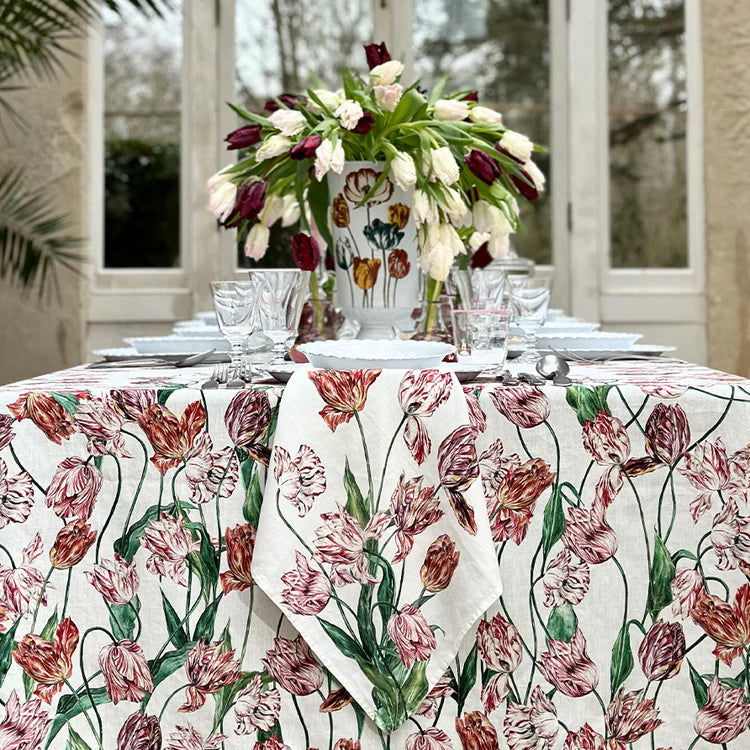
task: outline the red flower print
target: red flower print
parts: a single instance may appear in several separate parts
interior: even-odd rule
[[[566,737],[563,750],[606,750],[605,741],[603,737],[592,729],[590,725],[586,722],[578,732],[570,732]]]
[[[76,520],[64,526],[58,533],[54,543],[49,552],[50,561],[54,568],[62,570],[71,568],[81,562],[95,541],[98,533],[91,529],[90,525],[77,518]]]
[[[476,535],[477,529],[473,509],[469,506],[462,494],[475,480],[479,474],[479,469],[476,451],[476,431],[469,425],[457,428],[444,439],[438,449],[438,467],[441,483],[448,493],[450,502],[459,523],[469,534]]]
[[[614,531],[607,523],[605,519],[605,509],[603,503],[595,501],[590,511],[581,507],[569,507],[566,512],[566,527],[562,538],[563,544],[581,559],[592,565],[603,563],[614,555],[617,549],[617,538]]]
[[[671,405],[659,403],[654,408],[647,421],[645,430],[646,438],[646,453],[654,460],[663,464],[670,465],[680,458],[687,448],[690,440],[690,430],[686,414],[679,404]]]
[[[520,459],[517,454],[505,455],[503,445],[500,439],[496,439],[479,457],[478,462],[485,498],[489,501],[495,500],[500,485],[504,477],[511,471],[520,465]],[[491,503],[488,503],[488,510],[491,514]]]
[[[46,494],[46,506],[53,508],[57,516],[64,517],[75,516],[85,521],[90,517],[103,482],[103,475],[95,465],[76,456],[72,456],[64,459],[59,465],[52,478]]]
[[[529,699],[529,705],[524,705],[511,701],[509,702],[503,727],[503,732],[510,750],[544,750],[552,747],[555,743],[559,727],[556,709],[552,702],[544,693],[538,684],[533,690]]]
[[[281,496],[292,504],[296,509],[300,517],[305,516],[312,506],[316,498],[326,490],[326,484],[325,471],[322,463],[313,449],[308,445],[302,445],[299,449],[296,457],[292,458],[289,452],[280,446],[274,446],[274,476],[277,482]]]
[[[583,426],[583,446],[599,465],[608,467],[599,479],[596,488],[596,494],[606,509],[623,487],[622,465],[627,461],[630,451],[630,441],[626,430],[619,418],[610,416],[603,412],[599,412],[594,420],[587,420]]]
[[[89,438],[88,449],[91,455],[105,455],[110,454],[123,458],[131,458],[125,447],[124,439],[121,433],[121,429],[125,419],[121,412],[117,410],[115,404],[109,396],[80,399],[75,417],[79,429]]]
[[[187,565],[186,558],[190,553],[199,551],[201,545],[197,539],[193,539],[191,531],[185,527],[185,523],[182,515],[178,518],[162,513],[159,519],[150,521],[141,538],[141,545],[153,554],[146,561],[146,568],[153,574],[162,576],[166,575],[181,586],[187,586]]]
[[[478,652],[485,665],[496,674],[492,675],[483,687],[481,697],[487,712],[491,712],[505,700],[509,692],[510,686],[509,675],[519,666],[522,656],[522,646],[519,634],[515,626],[498,613],[490,621],[482,620],[477,628],[476,639]]]
[[[651,681],[670,679],[679,672],[685,653],[686,647],[683,629],[681,623],[669,623],[663,620],[658,620],[651,626],[639,648],[638,655],[643,672],[647,679]]]
[[[24,471],[9,478],[7,467],[4,461],[0,458],[0,530],[10,523],[24,523],[29,517],[34,500],[34,491],[30,475]]]
[[[45,607],[47,603],[47,591],[53,588],[51,584],[45,584],[45,576],[36,568],[30,564],[42,554],[41,536],[37,533],[32,541],[24,548],[21,565],[15,568],[0,567],[0,608],[5,614],[9,614],[15,619],[24,614],[31,614],[38,600]],[[4,628],[0,621],[0,633]]]
[[[448,400],[451,391],[452,377],[450,373],[441,373],[436,370],[422,370],[420,371],[408,371],[401,380],[399,391],[399,403],[406,419],[404,434],[404,440],[415,461],[421,465],[431,451],[431,442],[422,419],[430,417],[442,403]]]
[[[406,277],[411,269],[411,264],[408,258],[407,252],[402,249],[393,249],[388,253],[387,264],[388,272],[391,277],[398,280]],[[399,224],[399,229],[404,227]]]
[[[230,436],[235,445],[245,450],[256,461],[268,465],[270,450],[263,442],[266,437],[271,417],[271,408],[266,391],[242,390],[231,401],[225,413],[225,423]]]
[[[150,459],[163,475],[171,468],[179,466],[191,454],[196,439],[205,426],[206,418],[205,409],[198,400],[189,404],[179,419],[165,406],[155,404],[145,409],[137,422],[146,435],[155,452]]]
[[[311,569],[308,561],[301,552],[295,551],[297,569],[284,574],[281,579],[286,586],[282,591],[281,598],[287,608],[294,613],[302,615],[315,615],[323,611],[329,602],[331,594],[331,589],[327,577],[319,572]]]
[[[250,572],[256,537],[256,528],[249,523],[225,529],[225,541],[229,570],[220,574],[220,578],[224,595],[236,590],[243,591],[255,583]]]
[[[478,396],[474,387],[466,385],[463,389],[467,404],[469,417],[469,423],[479,432],[484,432],[487,425],[487,420],[486,415],[480,405]]]
[[[124,639],[115,643],[110,643],[99,652],[98,661],[105,683],[107,693],[115,706],[121,700],[139,702],[144,698],[145,694],[153,691],[154,686],[152,677],[142,649],[139,645],[128,639]]]
[[[514,425],[527,429],[538,425],[548,418],[550,411],[549,399],[537,388],[527,385],[501,386],[490,391],[490,398],[499,412]]]
[[[274,638],[274,648],[268,652],[262,661],[272,679],[284,690],[296,696],[308,695],[319,689],[322,684],[324,675],[321,667],[313,655],[309,647],[300,635],[295,640],[291,640],[279,637]]]
[[[21,705],[15,689],[10,694],[5,705],[5,717],[0,723],[0,748],[7,750],[33,750],[40,746],[46,736],[52,720],[45,709],[41,700],[35,697]]]
[[[746,583],[737,589],[733,606],[705,590],[700,593],[690,611],[693,620],[716,644],[713,654],[730,667],[735,657],[740,656],[745,648],[750,644],[750,584]]]
[[[272,735],[264,742],[257,742],[252,750],[292,750],[289,746],[280,741],[276,735]],[[312,747],[310,750],[314,750]]]
[[[715,674],[708,687],[708,699],[704,706],[698,711],[694,723],[695,732],[709,742],[718,745],[730,742],[745,731],[750,720],[750,704],[745,701],[745,696],[743,688],[723,688],[719,679]]]
[[[453,750],[453,746],[447,734],[442,730],[436,727],[433,727],[426,730],[415,733],[407,737],[405,741],[405,750]]]
[[[238,696],[234,704],[234,709],[237,721],[236,733],[240,735],[253,734],[258,730],[265,731],[271,730],[278,718],[280,710],[281,698],[279,690],[274,687],[263,691],[263,680],[260,674],[256,674],[247,686]]]
[[[425,590],[434,593],[441,591],[448,587],[459,561],[460,553],[456,548],[455,544],[448,535],[442,534],[428,548],[423,564],[420,570],[420,579]]]
[[[364,549],[365,542],[371,539],[378,539],[386,525],[390,522],[390,516],[382,513],[375,514],[370,520],[364,530],[355,518],[348,514],[343,506],[337,505],[338,511],[331,513],[322,513],[321,517],[325,524],[316,530],[315,546],[317,550],[316,557],[320,562],[332,564],[331,581],[337,587],[357,581],[362,584],[377,583],[377,578],[370,573]]]
[[[200,733],[191,726],[183,726],[177,725],[174,732],[170,734],[165,750],[219,750],[223,741],[227,739],[227,736],[222,734],[211,734],[205,741]]]
[[[214,452],[211,438],[206,432],[202,432],[195,441],[194,447],[186,461],[184,472],[190,492],[190,500],[200,505],[217,499],[225,499],[231,496],[238,479],[239,468],[232,448],[228,446]]]
[[[497,750],[499,746],[497,732],[487,717],[478,711],[465,712],[462,717],[456,717],[455,726],[464,750]]]
[[[348,423],[352,418],[355,412],[361,411],[364,407],[367,397],[368,390],[380,374],[382,370],[356,370],[352,371],[311,371],[308,375],[315,385],[319,395],[327,405],[319,413],[333,433],[339,425]]]
[[[594,690],[598,684],[599,678],[598,670],[587,654],[585,638],[581,630],[577,628],[570,643],[554,639],[548,639],[548,650],[541,655],[538,666],[548,681],[561,692],[570,697],[577,698],[587,694]]]
[[[689,615],[698,598],[704,591],[704,585],[702,577],[699,571],[687,568],[677,572],[671,584],[671,590],[673,598],[672,605],[672,610],[674,614],[682,619],[686,619]]]
[[[717,567],[721,570],[727,570],[739,568],[745,571],[750,569],[750,516],[740,516],[736,501],[731,497],[713,520],[713,526],[710,537],[713,548],[718,558]]]
[[[18,421],[29,419],[53,442],[61,444],[63,439],[67,439],[76,431],[76,427],[73,416],[50,394],[38,392],[31,392],[22,395],[14,402],[8,405],[8,410]],[[73,395],[86,395],[82,393]]]
[[[115,407],[119,410],[126,420],[136,422],[141,418],[145,410],[152,406],[157,404],[157,395],[155,390],[147,390],[127,389],[125,390],[115,390],[111,391],[111,397]]]
[[[440,678],[419,706],[416,712],[417,715],[424,716],[430,719],[434,719],[437,715],[440,702],[445,698],[454,695],[452,674],[447,670]]]
[[[720,438],[713,443],[705,441],[696,446],[692,451],[684,455],[684,464],[678,469],[700,493],[690,506],[690,512],[695,522],[711,507],[713,493],[724,489],[730,481],[730,470],[726,450]]]
[[[544,574],[543,583],[545,594],[544,605],[549,608],[561,606],[566,603],[574,606],[580,603],[589,589],[590,577],[588,564],[579,558],[568,549],[565,548],[549,562]]]
[[[322,713],[332,713],[338,711],[351,704],[354,701],[352,697],[345,688],[339,688],[330,693],[321,704],[319,710]]]
[[[84,574],[89,582],[110,604],[119,605],[127,604],[137,593],[139,584],[139,579],[136,568],[135,561],[129,564],[116,553],[113,560],[102,559],[99,564],[94,565],[92,571],[86,571]]]
[[[72,657],[78,642],[79,633],[77,628],[70,618],[66,618],[58,626],[51,642],[35,634],[26,634],[17,645],[17,650],[12,652],[12,656],[30,678],[37,683],[34,693],[46,703],[50,703],[55,694],[62,688],[64,681],[71,677],[72,669]]]
[[[342,738],[337,740],[334,746],[334,750],[361,750],[361,745],[359,740],[355,740],[350,738]]]
[[[428,661],[431,653],[437,646],[434,634],[420,610],[412,604],[405,604],[389,618],[387,625],[387,632],[396,647],[400,660],[407,668],[411,668],[415,661]]]
[[[132,714],[128,717],[118,733],[117,744],[117,750],[161,750],[162,744],[162,735],[159,720],[156,716],[146,715],[139,711]]]
[[[225,686],[236,682],[240,676],[240,671],[234,650],[225,651],[221,640],[210,643],[202,638],[189,653],[185,662],[185,670],[190,684],[187,688],[185,702],[178,710],[182,712],[194,711],[204,705],[207,694],[215,693]]]
[[[0,414],[0,450],[8,446],[14,437],[13,426],[14,419],[11,416],[4,414]]]
[[[414,542],[414,537],[422,532],[441,518],[443,514],[439,507],[439,503],[433,487],[422,487],[422,477],[406,480],[403,472],[391,497],[390,510],[392,520],[398,530],[396,535],[397,551],[393,559],[394,563],[399,562],[405,558],[411,550]]]
[[[659,710],[655,707],[653,699],[644,699],[642,691],[636,691],[625,693],[621,686],[607,708],[605,723],[610,742],[610,750],[625,750],[630,743],[635,743],[642,737],[652,732],[661,725],[662,721],[658,718]]]

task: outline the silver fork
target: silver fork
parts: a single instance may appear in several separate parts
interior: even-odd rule
[[[634,360],[660,362],[664,363],[668,362],[672,363],[685,362],[680,358],[632,353],[634,354],[614,354],[610,356],[605,354],[595,357],[585,357],[565,349],[560,350],[550,347],[550,351],[557,355],[574,362],[592,364],[603,362],[610,362]]]
[[[228,368],[226,364],[216,364],[213,369],[211,378],[202,384],[201,389],[216,389],[228,379]]]

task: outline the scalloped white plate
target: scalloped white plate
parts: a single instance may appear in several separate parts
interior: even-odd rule
[[[226,338],[220,335],[193,336],[171,335],[158,337],[139,337],[125,338],[124,341],[129,344],[140,354],[160,355],[168,353],[178,353],[187,355],[201,352],[210,349],[214,349],[218,352],[230,352],[230,346]]]
[[[440,342],[362,339],[362,340],[330,341],[309,342],[296,348],[305,354],[312,366],[324,369],[338,369],[342,370],[374,368],[395,369],[421,369],[434,367],[440,364],[445,356],[456,352],[453,345]]]
[[[537,336],[536,345],[538,349],[564,349],[621,350],[629,348],[642,338],[642,334],[632,333],[594,331],[583,333],[549,333],[541,329]]]

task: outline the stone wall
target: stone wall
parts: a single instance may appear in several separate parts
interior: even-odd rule
[[[702,0],[705,140],[707,318],[709,364],[716,368],[750,376],[750,65],[750,2],[746,0]]]
[[[87,160],[85,43],[78,42],[70,47],[77,57],[65,57],[66,71],[53,80],[26,81],[28,88],[13,95],[13,102],[26,120],[22,126],[14,125],[4,112],[0,112],[3,126],[0,130],[0,171],[18,165],[24,166],[25,182],[31,188],[42,186],[58,212],[70,217],[70,235],[83,238],[86,234],[86,176]],[[85,315],[85,280],[63,270],[59,274],[60,295],[51,295],[48,300],[40,299],[37,293],[23,293],[6,280],[0,281],[0,384],[70,366],[81,361]],[[85,256],[88,252],[85,242],[77,251]],[[88,272],[87,266],[81,266],[83,275]]]

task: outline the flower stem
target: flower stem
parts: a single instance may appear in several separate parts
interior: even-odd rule
[[[425,299],[428,304],[425,319],[425,337],[428,339],[433,332],[437,317],[439,300],[442,287],[442,282],[429,277],[426,283]]]
[[[239,663],[241,668],[244,660],[252,618],[254,598],[254,585],[250,585],[250,590],[248,606],[248,613],[245,626],[244,636]]]

